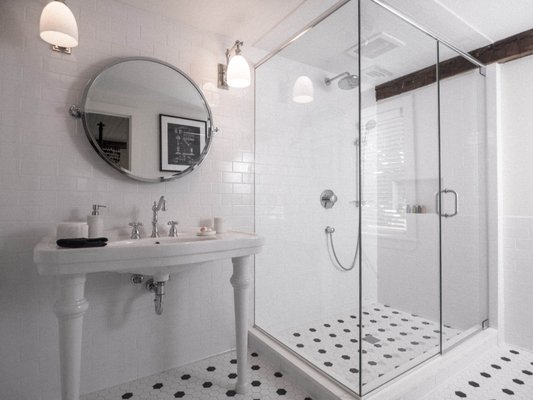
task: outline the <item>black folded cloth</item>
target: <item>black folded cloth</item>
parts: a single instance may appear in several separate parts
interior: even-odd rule
[[[104,237],[97,238],[80,238],[60,239],[55,242],[59,247],[72,248],[80,248],[97,247],[101,247],[106,246],[108,239]]]

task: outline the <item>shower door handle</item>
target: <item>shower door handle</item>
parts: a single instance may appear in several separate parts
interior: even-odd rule
[[[456,216],[458,213],[458,194],[455,190],[449,189],[444,189],[444,193],[451,193],[454,197],[454,212],[451,214],[447,214],[445,213],[444,215],[446,218]]]
[[[435,192],[435,207],[437,214],[446,218],[455,217],[458,213],[458,194],[455,190],[449,189],[443,189],[440,193],[445,193],[443,194],[451,193],[454,197],[454,212],[451,214],[446,213],[442,214],[440,208],[439,199],[439,192]]]

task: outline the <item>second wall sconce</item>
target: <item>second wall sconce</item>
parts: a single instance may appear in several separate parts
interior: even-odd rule
[[[76,20],[72,12],[64,2],[60,1],[52,1],[45,6],[41,14],[40,21],[40,38],[52,45],[52,50],[67,54],[71,54],[71,48],[78,46],[78,28]]]
[[[226,60],[226,64],[218,64],[218,88],[227,89],[230,87],[241,88],[248,87],[251,82],[251,74],[249,65],[245,58],[241,55],[243,43],[242,41],[237,40],[233,46],[225,51]],[[233,57],[230,56],[233,51],[235,53]]]
[[[314,87],[312,82],[310,78],[304,75],[298,77],[293,86],[292,99],[295,103],[299,103],[303,104],[312,102],[314,99]]]

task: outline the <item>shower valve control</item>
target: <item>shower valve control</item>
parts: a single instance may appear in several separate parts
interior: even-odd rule
[[[329,209],[333,207],[337,201],[338,199],[334,192],[333,191],[328,189],[323,191],[320,196],[320,200],[321,204],[325,209]]]

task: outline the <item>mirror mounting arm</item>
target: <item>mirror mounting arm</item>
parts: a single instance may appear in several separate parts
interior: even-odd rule
[[[69,115],[76,119],[81,119],[83,114],[82,110],[81,109],[78,105],[71,105],[69,109]]]

